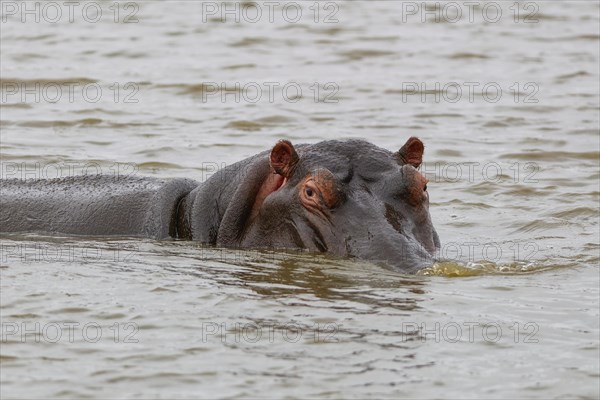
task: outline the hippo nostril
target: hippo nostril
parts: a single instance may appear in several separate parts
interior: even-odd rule
[[[427,185],[426,183],[423,189],[423,191],[427,191]]]

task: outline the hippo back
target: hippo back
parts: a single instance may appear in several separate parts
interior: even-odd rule
[[[158,239],[176,235],[177,207],[180,200],[199,184],[189,179],[163,179],[140,177],[121,177],[98,175],[45,180],[0,180],[0,232],[38,232],[42,233],[102,236],[110,235],[148,237]]]

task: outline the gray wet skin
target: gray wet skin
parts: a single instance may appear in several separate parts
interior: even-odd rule
[[[218,172],[202,184],[186,179],[163,180],[151,178],[88,176],[36,181],[0,180],[0,232],[36,232],[100,236],[111,235],[148,237],[159,239],[176,237],[224,247],[291,249],[305,249],[385,263],[408,273],[432,265],[434,254],[440,245],[438,236],[431,222],[426,178],[416,169],[421,165],[424,146],[418,138],[410,138],[400,150],[393,153],[362,140],[326,141],[311,145],[294,146],[288,141],[280,141],[272,149],[232,165]]]

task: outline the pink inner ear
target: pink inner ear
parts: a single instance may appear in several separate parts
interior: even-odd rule
[[[286,176],[289,172],[294,163],[297,161],[297,155],[292,145],[289,141],[285,140],[280,140],[275,146],[272,150],[270,156],[270,162],[271,166],[277,174]]]
[[[274,153],[271,158],[271,162],[279,166],[283,165],[287,165],[289,162],[289,155],[287,152],[281,151],[277,151],[279,152]]]
[[[424,150],[424,146],[421,140],[415,137],[410,137],[407,141],[404,146],[400,150],[400,154],[406,163],[412,165],[416,168],[422,163],[422,159]]]

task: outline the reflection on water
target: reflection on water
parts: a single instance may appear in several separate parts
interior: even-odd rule
[[[474,21],[428,17],[422,23],[419,3],[366,1],[320,3],[318,19],[308,1],[298,22],[285,21],[277,5],[273,24],[264,18],[252,23],[206,13],[213,3],[144,1],[137,11],[121,2],[116,24],[114,2],[96,2],[105,10],[99,22],[22,23],[19,14],[3,8],[0,78],[2,178],[55,177],[77,174],[147,175],[205,180],[219,168],[273,146],[281,137],[299,143],[359,136],[394,151],[413,134],[427,145],[422,172],[428,176],[432,218],[443,244],[434,266],[409,277],[387,266],[306,253],[204,248],[191,242],[3,235],[0,245],[1,398],[234,397],[515,398],[598,398],[599,177],[598,4],[593,2],[497,2],[503,12],[497,23],[485,20],[484,4],[472,6]],[[122,23],[134,10],[138,23]],[[427,9],[443,13],[443,3]],[[328,15],[339,22],[323,23]]]

